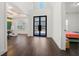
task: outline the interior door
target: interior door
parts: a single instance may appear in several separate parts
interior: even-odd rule
[[[47,16],[34,16],[33,23],[33,34],[34,36],[45,37],[47,36]]]

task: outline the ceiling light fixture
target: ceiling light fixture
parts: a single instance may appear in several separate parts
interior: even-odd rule
[[[77,2],[76,5],[79,5],[79,2]]]
[[[75,2],[77,3],[74,3],[74,6],[79,6],[79,2]]]

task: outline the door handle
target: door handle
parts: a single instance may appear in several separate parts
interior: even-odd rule
[[[41,31],[41,25],[38,25],[38,31]]]

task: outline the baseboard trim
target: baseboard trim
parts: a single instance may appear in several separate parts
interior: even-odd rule
[[[2,56],[6,56],[3,54],[7,53],[7,51],[3,51],[0,55]]]
[[[51,40],[49,41],[59,50],[61,50],[55,42],[53,38],[49,37],[46,38]]]
[[[7,56],[7,50],[5,53],[0,56]]]

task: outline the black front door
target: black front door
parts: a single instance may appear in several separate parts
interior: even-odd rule
[[[47,16],[34,16],[33,21],[33,35],[35,36],[46,37],[47,35]]]

